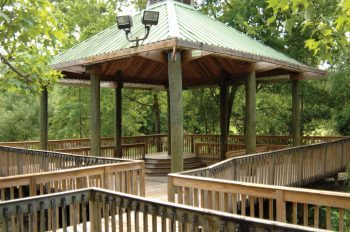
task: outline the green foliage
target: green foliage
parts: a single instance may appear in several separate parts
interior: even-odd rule
[[[332,97],[331,107],[333,112],[333,118],[335,126],[337,132],[343,135],[350,135],[350,91],[349,93],[350,85],[350,69],[349,62],[350,48],[341,52],[336,59],[337,63],[333,67],[330,74],[329,85],[328,89]]]
[[[217,90],[209,89],[198,89],[184,92],[184,128],[185,132],[189,133],[200,134],[213,134],[218,133],[219,121],[219,109],[218,94]]]
[[[54,5],[47,0],[34,1],[18,0],[14,1],[0,0],[0,61],[0,89],[14,91],[39,91],[42,87],[54,82],[60,77],[59,73],[50,69],[48,63],[52,54],[64,38],[64,33],[61,29],[61,24],[59,21],[59,13],[56,12]]]
[[[309,38],[305,42],[305,47],[311,50],[314,54],[318,54],[325,60],[332,61],[332,58],[335,58],[339,50],[341,50],[349,46],[348,34],[350,30],[350,2],[342,0],[327,1],[325,0],[286,0],[282,1],[278,0],[266,0],[269,8],[273,9],[274,15],[282,15],[285,17],[284,22],[286,29],[289,30],[294,27],[299,27],[298,31],[302,33],[311,29],[312,32]],[[300,21],[299,23],[294,19],[302,17],[303,20],[300,27]],[[270,21],[274,21],[275,18],[271,17]]]
[[[115,18],[117,10],[119,10],[123,2],[124,1],[105,0],[107,1],[93,0],[82,0],[78,1],[74,0],[52,0],[62,14],[62,20],[66,28],[66,33],[68,34],[68,38],[65,42],[63,50],[76,44],[77,42],[85,40],[96,34],[102,30],[113,25],[115,22]]]
[[[199,8],[202,12],[211,16],[245,33],[259,41],[280,51],[289,55],[297,60],[309,65],[314,66],[318,64],[319,60],[317,56],[312,56],[308,50],[304,48],[304,41],[308,39],[313,31],[306,29],[302,35],[299,31],[303,28],[301,24],[303,20],[302,16],[293,16],[293,20],[288,23],[288,30],[286,30],[284,21],[287,16],[279,14],[275,15],[272,9],[268,9],[268,5],[266,1],[256,0],[240,1],[242,0],[229,0],[225,1],[215,0],[203,0]],[[289,26],[293,23],[293,27]],[[270,20],[272,18],[275,20]]]
[[[0,16],[2,20],[0,26],[4,28],[12,11],[19,15],[23,12],[32,12],[35,5],[39,10],[29,16],[25,14],[19,17],[39,17],[35,22],[42,22],[38,31],[29,33],[37,24],[27,23],[25,27],[31,30],[20,30],[18,25],[25,24],[24,20],[16,23],[14,29],[7,34],[15,33],[15,29],[24,35],[18,37],[25,41],[24,34],[28,39],[27,43],[20,40],[14,43],[14,38],[6,40],[8,50],[13,43],[19,49],[11,55],[11,63],[23,73],[29,73],[38,78],[34,85],[16,76],[5,64],[0,64],[1,70],[0,88],[9,90],[38,89],[43,85],[51,83],[57,73],[52,73],[47,69],[48,55],[54,52],[53,45],[63,45],[62,49],[66,49],[115,23],[115,15],[122,5],[135,4],[139,10],[145,7],[146,0],[135,0],[130,2],[106,0],[107,1],[91,0],[76,1],[70,0],[52,0],[51,3],[44,1],[33,3],[23,1],[26,7],[13,11],[4,6]],[[235,0],[222,1],[218,0],[205,0],[196,5],[200,10],[272,47],[277,49],[307,64],[315,66],[320,62],[319,53],[313,57],[303,43],[311,37],[316,40],[322,37],[314,32],[311,26],[305,27],[305,15],[295,14],[293,10],[280,10],[276,14],[266,1],[254,0],[243,1]],[[320,82],[311,81],[302,83],[301,88],[303,133],[315,135],[322,134],[349,134],[350,116],[349,87],[350,89],[349,68],[349,49],[338,49],[332,67],[331,77],[328,81]],[[85,87],[53,87],[49,93],[49,138],[54,139],[88,137],[90,133],[90,89]],[[257,134],[289,134],[291,127],[291,90],[290,83],[258,85],[257,104]],[[38,121],[37,96],[31,95],[19,97],[14,94],[3,94],[0,125],[1,141],[38,139]],[[199,133],[216,134],[220,132],[219,119],[219,88],[183,91],[184,109],[184,129],[186,133]],[[155,120],[153,92],[123,89],[123,135],[152,134],[155,130]],[[114,89],[101,89],[101,136],[114,136]],[[241,86],[237,91],[231,116],[230,133],[244,134],[245,92]],[[167,133],[167,97],[165,92],[158,93],[160,109],[161,133]],[[48,4],[46,22],[37,15],[43,11],[42,4]],[[61,35],[55,27],[65,28],[66,39],[62,41]],[[325,14],[332,9],[333,4],[321,10]],[[24,46],[32,43],[36,40],[40,46]],[[13,121],[21,121],[17,125],[13,130]],[[45,30],[54,35],[46,37]],[[0,36],[7,35],[2,30]],[[47,24],[54,25],[48,29]],[[28,60],[33,61],[28,66]],[[308,45],[313,46],[310,40]],[[321,0],[320,7],[324,5]]]
[[[26,95],[15,93],[11,93],[0,91],[0,116],[0,141],[26,141],[36,139],[38,139],[39,131],[39,125],[38,102],[37,98],[33,95]]]

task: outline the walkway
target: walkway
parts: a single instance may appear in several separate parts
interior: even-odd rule
[[[167,192],[168,182],[168,178],[165,176],[160,177],[156,177],[146,176],[145,180],[146,198],[155,199],[164,201],[168,201]]]

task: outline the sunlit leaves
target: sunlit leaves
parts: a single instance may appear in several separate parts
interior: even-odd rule
[[[62,30],[62,26],[59,22],[59,18],[60,14],[50,2],[49,0],[32,1],[20,0],[14,1],[1,1],[0,8],[0,26],[3,30],[0,30],[0,52],[3,57],[0,66],[0,88],[13,91],[24,91],[37,92],[44,86],[54,82],[60,77],[59,73],[51,70],[49,67],[50,58],[55,52],[61,44],[64,38],[64,33]]]
[[[303,34],[308,29],[312,30],[311,38],[305,41],[305,46],[311,50],[316,54],[320,55],[325,60],[332,61],[336,55],[338,50],[349,46],[349,38],[347,38],[348,34],[350,31],[350,0],[321,1],[317,0],[266,0],[268,3],[268,8],[273,9],[274,13],[285,15],[286,19],[285,20],[287,30],[291,30],[293,26],[291,19],[293,15],[304,16],[303,27],[301,31]],[[275,20],[272,16],[268,22],[268,24]],[[290,11],[292,14],[290,17]]]

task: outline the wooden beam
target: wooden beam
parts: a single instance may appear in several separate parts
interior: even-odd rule
[[[297,72],[305,72],[317,74],[321,76],[325,76],[328,72],[318,69],[309,67],[305,65],[294,63],[284,61],[263,56],[244,52],[228,48],[220,47],[213,45],[205,44],[201,42],[197,42],[184,40],[177,38],[177,47],[180,49],[189,49],[200,50],[214,53],[212,55],[225,57],[242,61],[253,62],[265,62],[282,66],[280,67],[287,70],[293,70]]]
[[[175,49],[168,53],[168,68],[169,90],[170,112],[171,118],[170,116],[171,150],[171,172],[178,172],[183,171],[183,113],[182,90],[182,82],[181,59],[181,53]]]
[[[43,150],[48,150],[48,92],[46,87],[43,87],[43,88],[40,94],[40,149]]]
[[[148,51],[150,52],[146,52],[137,54],[137,56],[138,56],[151,60],[162,63],[167,63],[167,58],[165,54],[164,55],[164,51]]]
[[[122,75],[123,74],[119,73],[117,75],[117,79],[115,93],[115,156],[118,158],[122,158],[122,89],[123,85],[120,79]]]
[[[257,62],[252,64],[251,65],[252,71],[255,71],[255,73],[259,73],[269,71],[275,69],[281,68],[282,67],[281,65],[273,64],[265,62]]]
[[[91,133],[91,153],[89,153],[93,156],[100,156],[101,154],[101,144],[100,123],[100,77],[93,74],[90,75],[91,85],[91,93],[90,97],[91,103],[90,107]]]
[[[184,64],[192,61],[198,59],[208,56],[214,53],[212,52],[205,51],[199,50],[186,50],[182,52],[182,63]]]
[[[68,72],[82,74],[88,72],[85,66],[79,65],[75,65],[77,66],[73,66],[62,68],[58,68],[57,70],[67,71]]]
[[[296,146],[300,146],[301,144],[301,115],[300,96],[300,85],[298,80],[293,80],[291,81],[292,89],[292,129],[293,145]]]
[[[65,67],[68,67],[78,65],[85,65],[85,66],[94,64],[107,62],[109,61],[121,59],[123,58],[135,56],[137,54],[152,51],[165,51],[171,49],[175,46],[177,45],[177,40],[172,38],[173,39],[170,39],[159,42],[148,44],[141,46],[122,49],[112,52],[105,54],[90,57],[78,60],[71,61],[57,64],[50,66],[54,69],[59,69],[64,70]]]
[[[246,83],[246,102],[245,123],[245,136],[246,150],[247,154],[252,154],[256,152],[256,81],[255,72],[252,72],[247,74]]]
[[[140,54],[150,52],[171,50],[171,48],[176,47],[182,50],[199,50],[203,53],[237,60],[249,62],[264,62],[279,65],[284,69],[288,71],[303,72],[308,76],[313,76],[313,78],[317,78],[321,76],[326,76],[327,72],[326,71],[313,68],[301,64],[284,61],[263,56],[244,52],[228,48],[219,47],[215,45],[210,45],[200,42],[189,41],[177,38],[174,38],[137,47],[122,49],[105,54],[90,57],[78,60],[61,63],[51,66],[54,69],[63,70],[67,67],[77,66],[82,65],[87,66],[93,64],[102,63],[134,56]]]
[[[291,80],[313,80],[324,79],[328,77],[325,75],[321,75],[317,73],[307,72],[301,72],[303,73],[294,74],[296,75],[291,75]]]

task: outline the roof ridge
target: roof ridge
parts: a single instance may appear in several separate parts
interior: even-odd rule
[[[168,22],[169,36],[170,38],[175,37],[181,37],[181,35],[178,23],[176,9],[175,11],[174,1],[167,1],[167,6]]]

